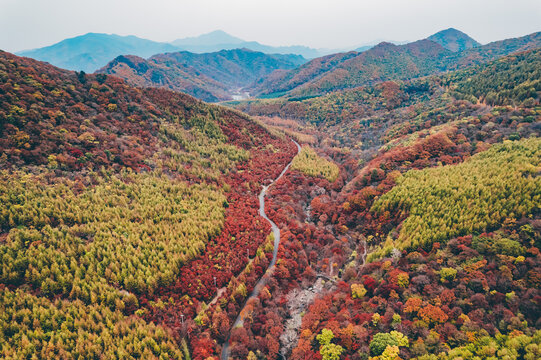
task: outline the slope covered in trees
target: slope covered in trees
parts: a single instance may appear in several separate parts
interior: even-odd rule
[[[99,183],[74,195],[73,189],[77,186],[72,182],[48,186],[40,185],[44,180],[21,173],[4,173],[0,184],[3,206],[0,227],[9,232],[5,245],[0,251],[1,266],[0,281],[5,284],[20,284],[29,283],[46,295],[58,295],[90,301],[94,299],[116,308],[115,302],[123,297],[112,287],[119,286],[133,293],[152,293],[160,286],[167,286],[171,284],[180,267],[203,251],[208,240],[219,234],[224,222],[224,204],[226,197],[211,187],[194,185],[190,186],[169,180],[164,175],[128,174],[95,179]]]
[[[154,55],[146,60],[135,56],[119,56],[97,72],[117,76],[124,79],[129,83],[138,86],[160,87],[184,92],[206,101],[212,101],[231,100],[235,92],[250,85],[258,79],[266,76],[278,69],[291,69],[305,62],[304,58],[298,55],[267,54],[246,49],[235,49],[208,53],[198,54],[185,51]]]
[[[310,176],[321,176],[331,182],[335,181],[337,178],[339,173],[339,169],[337,165],[321,157],[309,146],[303,146],[301,151],[293,160],[291,167],[292,169],[300,171]]]
[[[334,139],[325,144],[348,146],[353,157],[362,156],[357,168],[351,159],[341,164],[356,170],[353,179],[341,190],[342,195],[325,200],[323,224],[335,224],[337,239],[343,234],[342,251],[349,255],[334,290],[323,292],[310,306],[298,331],[299,338],[290,355],[292,359],[329,358],[317,341],[324,332],[330,330],[334,336],[331,342],[340,352],[339,358],[364,359],[371,357],[383,359],[396,357],[428,359],[485,356],[532,359],[539,356],[539,291],[536,278],[539,268],[539,165],[539,133],[536,125],[540,119],[537,92],[520,107],[490,107],[455,90],[466,89],[469,82],[476,83],[476,73],[499,98],[512,98],[513,90],[536,79],[531,72],[539,58],[536,50],[501,60],[469,71],[453,73],[443,78],[454,92],[446,93],[431,84],[426,96],[385,109],[370,109],[370,113],[352,119],[334,119],[330,124],[320,123]],[[364,143],[351,152],[358,138],[355,134],[365,137],[380,137],[380,141]],[[340,265],[343,258],[332,256],[327,260]],[[498,77],[511,79],[498,87]],[[507,138],[515,140],[490,146]],[[420,243],[409,243],[415,237]],[[367,245],[367,258],[362,255]]]
[[[174,166],[173,170],[186,176],[205,177],[228,172],[234,162],[248,157],[244,149],[254,145],[254,139],[240,131],[246,126],[254,136],[264,130],[246,117],[219,107],[210,107],[187,95],[156,89],[139,89],[128,87],[122,80],[104,75],[73,74],[29,59],[17,58],[7,53],[1,53],[0,76],[2,80],[2,96],[0,100],[0,115],[3,119],[0,142],[3,153],[1,166],[5,168],[11,165],[44,165],[62,170],[99,170],[101,166],[116,168],[129,167],[135,170]],[[172,159],[181,158],[186,166],[179,167]]]
[[[482,45],[470,37],[466,34],[458,30],[453,28],[449,28],[441,31],[428,37],[428,39],[433,41],[441,45],[445,48],[451,51],[455,52],[465,50]]]
[[[450,73],[444,80],[444,84],[452,88],[454,97],[467,99],[473,102],[478,101],[493,105],[511,105],[516,106],[521,105],[531,107],[539,103],[541,88],[541,50],[537,49],[520,53],[502,58],[488,64],[469,68],[463,71]]]
[[[352,132],[363,132],[368,140],[375,128],[392,123],[397,123],[393,131],[413,125],[410,119],[416,122],[417,130],[421,128],[419,122],[435,114],[436,109],[440,112],[439,116],[431,120],[432,125],[443,122],[450,122],[449,115],[458,114],[459,110],[454,108],[445,111],[448,115],[442,113],[442,107],[451,104],[451,99],[466,100],[474,104],[479,103],[489,105],[513,105],[531,109],[538,105],[540,100],[539,75],[539,66],[541,59],[540,50],[536,49],[512,55],[481,65],[439,76],[417,79],[406,82],[390,81],[375,85],[334,92],[321,96],[304,99],[293,98],[289,99],[280,98],[276,99],[249,100],[229,103],[231,106],[254,115],[279,117],[299,120],[324,127],[336,127],[337,132],[343,132],[351,136]],[[399,135],[389,131],[387,139]]]
[[[303,124],[313,138],[310,147],[339,166],[339,177],[333,182],[293,170],[271,191],[268,214],[280,227],[284,238],[275,279],[249,309],[250,319],[232,333],[234,358],[270,358],[309,359],[405,359],[495,358],[532,359],[539,357],[539,291],[540,253],[539,130],[541,115],[537,85],[538,50],[531,50],[470,68],[443,75],[405,81],[391,81],[310,98],[253,100],[234,104],[237,108],[268,117],[265,123],[287,130]],[[497,102],[484,100],[490,91]]]
[[[394,248],[402,249],[406,248],[413,249],[438,241],[444,242],[451,238],[468,234],[489,231],[497,227],[507,219],[518,219],[533,215],[541,202],[541,179],[536,175],[539,169],[541,158],[541,142],[536,138],[514,142],[508,142],[478,154],[460,164],[408,172],[402,177],[396,179],[396,184],[393,189],[382,196],[372,206],[371,211],[380,215],[387,211],[401,213],[395,217],[402,218],[406,213],[406,219],[402,222],[397,240],[387,239],[390,252]],[[373,250],[372,255],[377,256],[377,252]]]
[[[257,276],[260,266],[253,274],[245,268],[256,253],[261,262],[266,261],[265,242],[269,229],[257,216],[257,190],[266,179],[274,178],[293,157],[295,146],[288,141],[271,135],[260,125],[245,115],[219,107],[207,105],[189,96],[160,89],[136,89],[114,77],[68,72],[44,63],[0,52],[0,116],[1,120],[0,231],[0,340],[2,357],[17,358],[31,354],[44,358],[109,356],[132,357],[183,358],[197,345],[183,345],[182,334],[206,300],[218,294],[215,285],[234,288],[241,273]],[[240,293],[236,298],[224,298],[223,305],[231,304],[230,316],[234,317],[243,298]],[[205,331],[197,326],[189,331]]]
[[[500,41],[455,52],[446,49],[436,42],[426,39],[403,45],[395,45],[388,43],[382,43],[366,51],[359,53],[352,52],[315,59],[295,69],[274,74],[257,86],[255,92],[263,95],[268,94],[287,95],[291,97],[298,97],[318,95],[332,91],[356,87],[391,80],[404,80],[439,73],[450,70],[455,70],[490,61],[515,52],[538,48],[541,44],[541,32],[519,38]]]
[[[146,323],[142,320],[135,317],[126,317],[120,312],[97,305],[88,305],[81,301],[50,300],[21,290],[13,290],[2,288],[0,292],[0,327],[1,353],[4,358],[9,359],[38,357],[43,359],[68,358],[101,358],[105,355],[110,358],[125,358],[130,357],[184,359],[182,350],[175,342],[170,333],[161,327]]]
[[[541,110],[538,85],[539,50],[531,50],[458,71],[405,81],[386,81],[311,98],[267,99],[236,105],[263,117],[253,120],[238,111],[207,105],[188,96],[159,89],[138,89],[110,76],[75,74],[3,53],[0,62],[1,167],[0,206],[0,341],[4,357],[34,354],[39,357],[90,356],[100,352],[136,357],[218,359],[226,340],[233,359],[330,359],[349,360],[485,358],[536,359],[540,356],[541,203],[539,178]],[[297,147],[285,136],[290,136],[305,145],[290,170],[268,189],[265,213],[281,229],[276,261],[256,298],[246,300],[272,260],[273,242],[268,223],[258,216],[258,194],[293,158]],[[490,45],[495,54],[502,54],[515,45],[506,42]],[[230,328],[241,311],[243,320],[239,327]]]
[[[278,92],[289,92],[295,96],[315,95],[331,91],[389,80],[413,78],[445,70],[443,61],[450,52],[435,42],[428,40],[421,40],[416,42],[403,45],[396,45],[389,43],[382,43],[362,53],[351,53],[332,55],[332,62],[325,61],[315,63],[318,59],[313,60],[299,68],[289,71],[296,76],[291,77],[290,73],[284,73],[283,79],[278,82],[271,78],[276,85],[264,82],[259,86],[264,89],[263,94]],[[302,82],[292,81],[302,75]]]

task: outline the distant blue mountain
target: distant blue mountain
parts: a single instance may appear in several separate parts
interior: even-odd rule
[[[220,29],[212,32],[195,37],[184,38],[173,41],[172,44],[183,50],[198,53],[205,53],[242,48],[269,54],[294,54],[301,55],[305,58],[309,59],[321,56],[328,52],[304,46],[273,46],[265,45],[255,41],[246,41],[228,34]]]
[[[51,64],[65,69],[83,71],[90,73],[104,66],[111,60],[120,55],[136,55],[142,57],[149,57],[155,54],[176,51],[179,49],[173,45],[139,38],[135,36],[121,36],[113,34],[90,33],[67,39],[53,45],[37,49],[22,51],[16,55],[24,56],[47,62]]]
[[[300,55],[305,58],[310,59],[334,52],[334,50],[315,49],[304,46],[268,46],[255,41],[246,41],[228,34],[221,30],[217,30],[203,35],[176,40],[170,43],[157,42],[132,36],[121,36],[113,34],[91,33],[67,39],[46,47],[18,52],[17,55],[29,57],[38,60],[48,62],[58,67],[71,70],[84,71],[90,73],[103,67],[120,55],[133,55],[143,58],[148,58],[153,55],[181,51],[187,51],[195,53],[208,53],[217,52],[222,50],[247,49],[268,54],[289,54]]]
[[[239,38],[233,36],[221,30],[217,30],[211,32],[194,37],[189,37],[175,40],[170,43],[178,47],[189,46],[215,46],[221,44],[233,44],[240,45],[246,41]]]

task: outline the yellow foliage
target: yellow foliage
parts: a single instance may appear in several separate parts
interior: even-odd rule
[[[79,358],[87,359],[108,357],[139,358],[157,357],[164,354],[171,359],[183,359],[182,354],[171,335],[164,329],[134,316],[127,317],[119,310],[114,310],[98,305],[86,305],[82,301],[50,300],[43,297],[37,297],[19,289],[12,291],[4,287],[0,289],[0,330],[9,331],[11,336],[1,337],[0,358],[27,358],[54,359],[67,357],[67,354],[78,354]]]
[[[353,299],[360,298],[364,297],[366,295],[367,291],[362,284],[352,284],[351,287],[352,297]]]
[[[6,242],[0,245],[0,280],[4,283],[30,282],[47,295],[63,294],[72,298],[92,302],[106,303],[113,307],[117,298],[121,298],[118,288],[134,292],[151,292],[159,286],[166,286],[173,281],[181,265],[199,254],[205,247],[207,240],[220,233],[224,220],[224,195],[208,185],[189,185],[158,174],[136,174],[129,172],[99,180],[99,184],[75,194],[76,184],[68,181],[54,185],[44,185],[38,178],[20,173],[2,172],[0,176],[0,226],[10,229]],[[14,267],[21,270],[13,272]]]
[[[294,158],[292,163],[291,168],[302,172],[307,175],[315,177],[323,177],[330,182],[334,182],[337,178],[339,174],[339,169],[337,165],[332,162],[321,157],[309,146],[303,146],[300,153]]]
[[[396,180],[397,184],[393,189],[379,198],[372,207],[372,211],[380,215],[387,211],[403,211],[410,214],[402,224],[398,238],[393,245],[402,249],[414,247],[476,232],[482,232],[501,223],[506,219],[515,219],[528,215],[541,206],[541,177],[537,176],[541,160],[541,141],[538,137],[517,141],[507,141],[475,155],[463,163],[456,165],[443,166],[421,170],[412,170]]]

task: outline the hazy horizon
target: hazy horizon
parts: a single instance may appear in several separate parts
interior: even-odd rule
[[[51,0],[46,2],[35,0],[0,0],[0,49],[13,52],[51,45],[67,38],[71,38],[91,32],[124,35],[133,35],[154,41],[169,42],[179,38],[191,37],[217,30],[221,30],[247,41],[257,41],[263,44],[275,46],[302,45],[314,48],[348,48],[383,40],[412,41],[424,38],[436,32],[452,27],[462,31],[483,44],[502,39],[526,35],[541,30],[541,2],[533,0],[517,0],[512,3],[504,0],[489,1],[483,0],[457,0],[452,2],[436,0],[415,0],[407,2],[399,0],[386,0],[376,3],[360,0],[338,0],[332,3],[327,1],[288,0],[262,1],[232,0],[228,1],[202,0],[196,3],[170,0],[155,0],[150,8],[143,0],[97,0],[91,3],[74,0]]]

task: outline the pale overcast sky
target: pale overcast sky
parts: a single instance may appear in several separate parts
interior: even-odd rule
[[[157,41],[168,41],[220,29],[246,40],[255,40],[268,45],[305,45],[313,47],[340,48],[384,39],[397,41],[422,39],[442,29],[453,27],[465,32],[481,43],[524,35],[541,30],[541,0],[189,0],[0,0],[0,49],[12,52],[49,45],[61,40],[90,32],[113,33],[124,35],[133,35]]]

